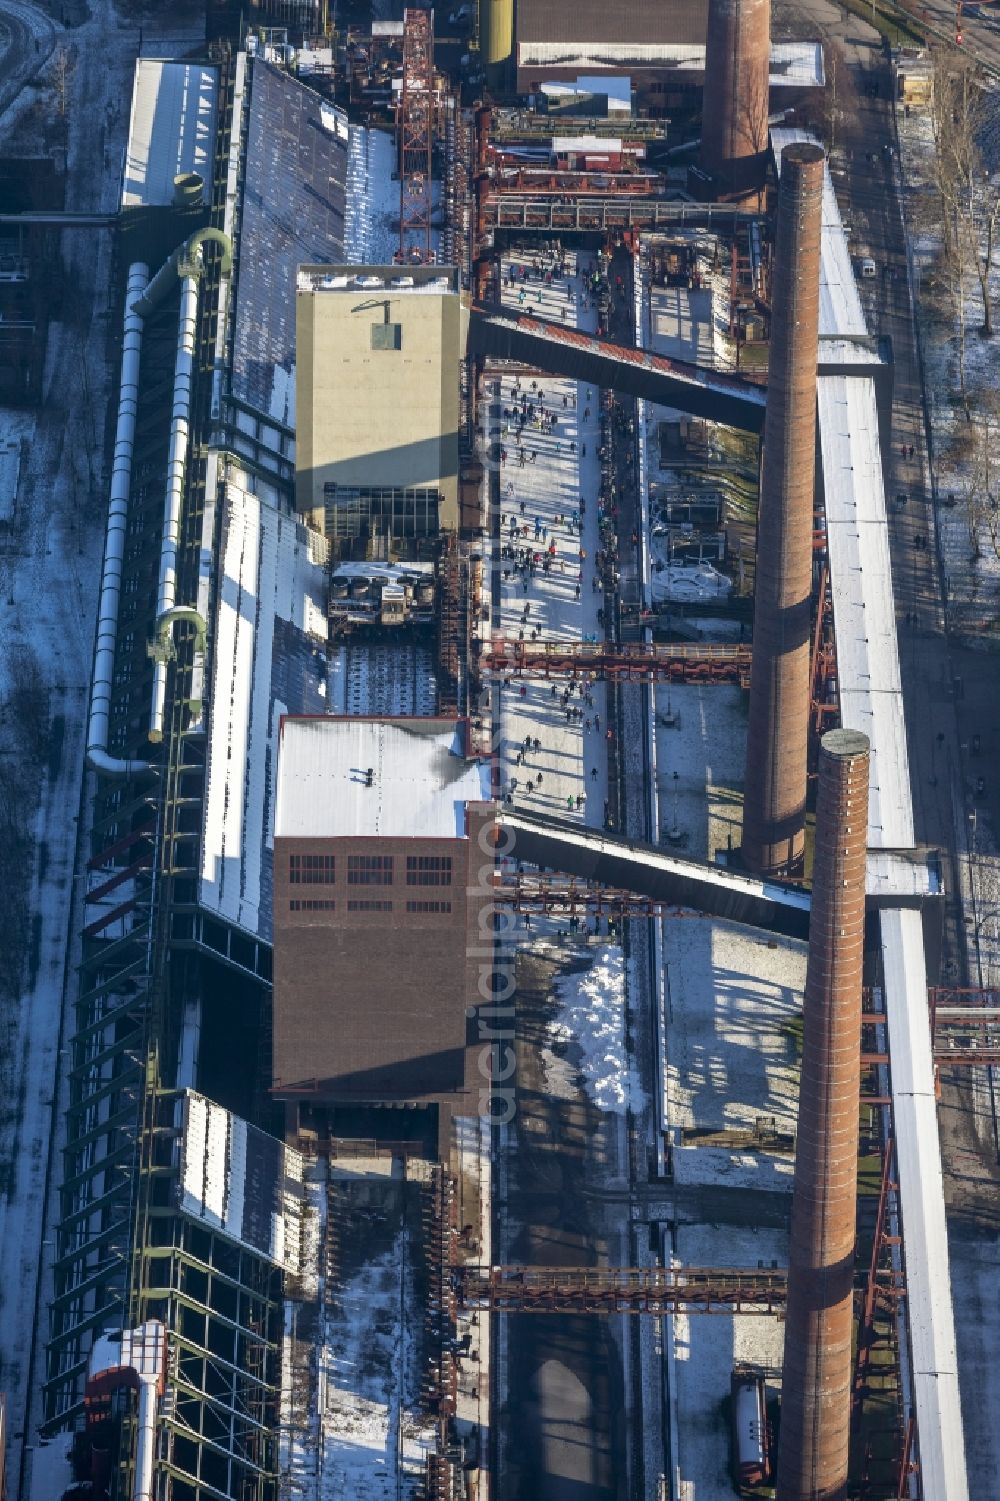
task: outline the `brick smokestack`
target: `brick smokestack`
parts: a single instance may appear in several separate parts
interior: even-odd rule
[[[777,1501],[843,1501],[847,1494],[850,1411],[862,994],[870,745],[864,733],[844,729],[828,732],[821,741],[810,933],[803,1016],[803,1046],[792,1209]]]
[[[803,859],[807,773],[812,569],[821,212],[824,157],[818,144],[796,143],[784,149],[779,192],[773,285],[774,293],[756,561],[756,583],[743,828],[743,857],[749,869],[771,875],[798,873]]]
[[[701,166],[717,180],[719,196],[743,198],[754,196],[764,187],[768,141],[768,101],[770,38],[770,0],[709,0],[702,124]]]

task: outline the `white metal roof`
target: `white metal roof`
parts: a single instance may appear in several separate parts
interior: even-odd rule
[[[929,1501],[962,1501],[969,1495],[960,1399],[954,1317],[927,998],[927,987],[921,915],[917,911],[898,909],[880,914],[885,998],[888,1019],[897,1164],[907,1287],[906,1307],[919,1446],[922,1494]]]
[[[851,256],[828,165],[824,169],[822,214],[821,271],[819,331],[821,338],[840,337],[867,337],[868,330],[859,294]],[[771,129],[771,140],[777,166],[780,173],[782,151],[786,145],[801,141],[817,142],[817,137],[811,132],[801,129],[781,127]]]
[[[141,58],[136,62],[129,133],[122,190],[122,207],[172,205],[175,175],[196,171],[210,186],[213,162],[217,91],[217,73],[214,67],[201,64]]]
[[[869,815],[869,845],[908,848],[914,841],[908,763],[875,400],[874,381],[855,377],[826,375],[818,380],[818,407],[842,720],[845,726],[865,731],[872,744],[872,770]]]
[[[872,850],[909,848],[915,837],[874,382],[862,376],[821,376],[817,382],[819,425],[842,724],[866,732],[871,742],[871,787],[868,843]],[[880,936],[891,1067],[894,1124],[907,1286],[906,1306],[924,1497],[960,1501],[968,1496],[940,1150],[928,1010],[922,920],[919,911],[881,907]]]
[[[199,902],[226,920],[269,941],[271,930],[271,852],[277,730],[281,713],[322,711],[325,707],[326,616],[326,544],[291,517],[278,511],[265,494],[251,493],[254,482],[237,466],[210,455],[208,503],[216,504],[216,483],[226,484],[216,595],[211,610],[212,679]]]
[[[489,764],[465,759],[461,725],[445,720],[400,720],[317,717],[283,720],[280,740],[275,837],[416,837],[454,839],[466,836],[465,803],[490,800]],[[367,769],[374,770],[373,786],[366,786]]]

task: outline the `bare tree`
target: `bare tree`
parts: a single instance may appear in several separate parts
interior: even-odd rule
[[[980,561],[986,543],[994,555],[1000,559],[1000,505],[996,494],[1000,480],[1000,392],[990,387],[976,388],[971,394],[970,419],[956,434],[950,456],[961,464],[972,562]]]
[[[769,79],[745,65],[738,94],[740,101],[739,117],[736,122],[735,133],[749,150],[757,164],[762,161],[768,148],[769,136]],[[763,191],[762,185],[757,192],[757,209],[762,207]]]
[[[71,86],[75,67],[75,58],[70,49],[61,45],[55,51],[52,67],[52,85],[60,118],[65,119],[69,110]]]
[[[953,279],[960,310],[960,338],[964,340],[965,305],[964,280],[967,273],[975,272],[983,314],[980,331],[985,338],[994,334],[990,280],[994,246],[1000,233],[1000,180],[986,172],[980,142],[993,105],[967,57],[942,48],[935,56],[935,76],[931,118],[935,147],[933,172],[946,258],[954,259]],[[961,360],[964,392],[964,347]]]
[[[858,117],[859,97],[855,74],[843,46],[837,40],[827,40],[824,49],[824,60],[826,79],[826,88],[823,95],[821,126],[829,152],[833,153],[838,143],[838,131],[841,120]]]

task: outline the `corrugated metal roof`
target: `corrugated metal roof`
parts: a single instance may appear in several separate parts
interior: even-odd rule
[[[142,58],[136,62],[129,132],[121,199],[122,207],[170,206],[174,197],[174,177],[180,173],[198,172],[208,185],[212,177],[217,97],[217,69],[207,65]]]
[[[465,837],[465,803],[490,799],[489,765],[465,759],[460,726],[450,720],[393,720],[326,717],[283,720],[279,751],[275,836],[305,838],[344,837],[414,837],[454,839]],[[367,768],[374,770],[373,786],[366,786]]]
[[[232,381],[232,394],[247,406],[294,427],[295,281],[297,265],[342,260],[348,144],[346,118],[303,84],[258,58],[253,61],[250,111],[247,132],[246,171],[238,255]]]
[[[210,712],[199,901],[224,920],[271,941],[274,772],[280,714],[322,712],[325,708],[326,580],[326,544],[290,516],[277,511],[262,495],[249,493],[251,482],[234,464],[217,473],[226,490],[212,627],[213,689]]]

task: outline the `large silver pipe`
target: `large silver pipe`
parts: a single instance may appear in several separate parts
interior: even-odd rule
[[[118,620],[137,407],[143,319],[137,307],[148,283],[149,273],[147,264],[135,261],[129,268],[126,298],[119,401],[97,629],[97,635],[88,724],[86,759],[92,769],[105,776],[122,778],[149,770],[149,762],[116,758],[108,753],[110,714]]]
[[[135,262],[129,270],[118,416],[87,742],[87,763],[101,775],[124,778],[151,770],[149,761],[114,758],[107,753],[110,710],[138,394],[139,369],[143,321],[172,288],[178,276],[182,281],[174,386],[156,616],[158,625],[176,606],[176,571],[189,436],[197,323],[198,287],[203,270],[203,245],[213,242],[221,247],[221,272],[227,276],[233,267],[230,237],[215,228],[198,230],[170,256],[151,281],[146,264]],[[165,656],[155,662],[149,739],[162,740],[167,666]]]
[[[198,307],[198,274],[184,275],[182,284],[174,378],[174,392],[167,464],[167,482],[164,509],[156,615],[159,622],[176,605],[177,561],[180,544],[181,520],[188,450]],[[150,741],[162,741],[167,684],[167,657],[161,654],[155,658],[149,733]]]

